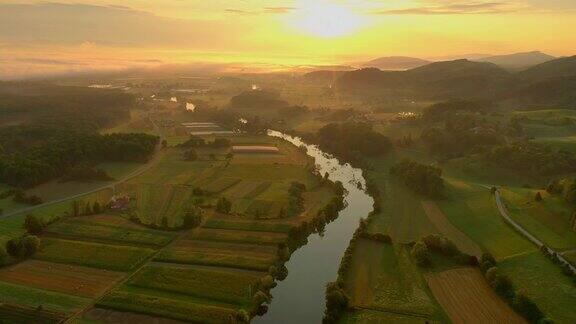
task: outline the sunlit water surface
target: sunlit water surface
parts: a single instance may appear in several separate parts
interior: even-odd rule
[[[297,146],[306,146],[308,155],[314,158],[321,174],[328,172],[330,180],[342,182],[347,192],[345,199],[347,205],[339,214],[338,218],[326,226],[325,231],[322,236],[315,234],[309,236],[307,244],[294,252],[290,259],[286,264],[289,272],[287,278],[271,291],[273,298],[268,313],[261,317],[254,318],[253,323],[321,323],[325,306],[325,287],[328,282],[335,281],[341,259],[358,224],[360,218],[365,217],[372,211],[373,199],[358,187],[365,188],[366,184],[360,169],[354,168],[348,164],[342,164],[334,157],[321,151],[318,147],[304,143],[300,138],[294,137],[275,131],[269,131],[268,135],[282,138]]]

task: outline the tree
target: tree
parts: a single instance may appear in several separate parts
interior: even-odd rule
[[[98,214],[102,211],[100,203],[97,201],[95,201],[93,205],[93,213]]]
[[[24,256],[28,257],[34,255],[38,249],[40,245],[40,241],[38,237],[34,235],[27,235],[22,238],[22,247],[24,251]]]
[[[485,276],[486,279],[489,284],[493,282],[496,278],[498,274],[498,270],[497,267],[492,267],[486,271]]]
[[[275,287],[276,285],[276,284],[273,277],[270,275],[266,275],[260,279],[260,283],[259,284],[263,291],[264,290],[268,290]]]
[[[231,210],[232,205],[231,202],[224,197],[222,197],[218,199],[216,208],[217,212],[225,214],[229,214]]]
[[[512,300],[514,296],[514,292],[511,280],[506,276],[504,275],[498,274],[490,284],[494,291],[502,297],[508,300]]]
[[[411,255],[416,261],[419,266],[423,267],[427,267],[431,265],[431,262],[429,256],[429,252],[427,247],[426,244],[421,241],[417,241],[414,245],[411,250]]]
[[[522,293],[518,293],[514,298],[512,303],[512,307],[520,314],[531,322],[533,323],[537,322],[544,317],[544,315],[537,305],[528,297]]]
[[[538,191],[535,196],[535,201],[537,202],[541,202],[543,199],[541,194],[540,191]]]
[[[86,215],[90,215],[94,212],[92,212],[92,208],[90,202],[86,202],[84,214]]]
[[[44,229],[46,225],[39,219],[33,215],[28,214],[25,219],[24,226],[27,231],[29,234],[38,235],[42,234]]]
[[[261,291],[257,291],[252,298],[253,302],[257,305],[259,305],[263,303],[268,303],[270,302],[270,298],[268,295]]]
[[[8,254],[3,246],[0,246],[0,266],[2,266],[6,264],[8,260]]]
[[[6,243],[6,252],[11,256],[18,259],[22,259],[26,257],[32,256],[37,250],[39,248],[40,242],[37,236],[33,235],[25,235],[27,236],[17,238],[13,238]]]
[[[192,148],[190,148],[185,151],[183,155],[184,160],[189,161],[195,161],[198,159],[198,155],[196,151]]]
[[[249,313],[245,310],[244,309],[240,309],[237,314],[236,316],[236,320],[240,323],[249,323],[251,318],[250,317]]]
[[[201,216],[198,210],[194,209],[192,210],[187,211],[184,213],[183,222],[183,228],[188,229],[194,228],[200,225],[201,221]]]
[[[280,261],[285,261],[289,259],[290,257],[290,249],[285,245],[281,245],[278,249],[277,254]]]
[[[161,145],[163,149],[167,148],[168,145],[166,140],[164,140],[166,139],[162,140]]]
[[[168,229],[168,219],[165,215],[163,218],[162,216],[161,224],[162,222],[162,227],[166,229],[167,227]]]

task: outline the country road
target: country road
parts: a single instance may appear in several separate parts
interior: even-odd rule
[[[128,174],[118,180],[87,191],[64,197],[59,199],[53,200],[40,204],[23,208],[6,213],[0,214],[0,219],[6,218],[23,213],[31,212],[37,209],[63,202],[73,199],[78,198],[109,188],[113,188],[117,185],[125,182],[140,175],[151,168],[160,158],[162,154],[162,144],[163,137],[157,125],[150,119],[155,129],[159,135],[159,142],[155,150],[153,157],[142,166]]]
[[[496,204],[501,215],[508,224],[512,226],[515,230],[521,234],[539,248],[545,246],[549,253],[555,253],[561,262],[568,265],[573,272],[576,273],[576,267],[570,263],[558,252],[553,250],[547,246],[537,238],[513,220],[509,215],[505,205],[502,201],[501,196],[499,190],[496,190],[494,193]]]

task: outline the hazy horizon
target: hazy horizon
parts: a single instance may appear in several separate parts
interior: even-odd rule
[[[384,56],[405,56],[432,59],[466,56],[471,53],[497,55],[538,50],[554,56],[574,56],[572,45],[576,42],[576,36],[565,31],[576,28],[576,3],[568,0],[503,0],[499,1],[403,0],[383,2],[367,0],[339,1],[335,0],[239,1],[164,1],[160,3],[135,0],[112,1],[96,0],[46,2],[9,0],[0,5],[0,79],[14,79],[55,74],[114,70],[176,64],[199,64],[222,67],[233,65],[264,71],[304,65],[347,65]]]

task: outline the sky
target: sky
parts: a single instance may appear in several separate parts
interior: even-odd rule
[[[576,0],[296,0],[271,1],[267,0],[89,0],[58,1],[0,0],[0,80],[82,71],[106,70],[174,64],[229,65],[239,63],[264,69],[301,65],[349,64],[382,56],[445,57],[471,53],[500,54],[538,50],[557,56],[576,55]]]

